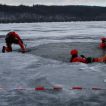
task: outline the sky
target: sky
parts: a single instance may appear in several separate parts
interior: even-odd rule
[[[34,3],[34,5],[38,4],[51,5],[84,5],[99,6],[105,6],[106,8],[106,0],[0,0],[0,4],[15,5],[20,5],[20,4],[32,6]]]

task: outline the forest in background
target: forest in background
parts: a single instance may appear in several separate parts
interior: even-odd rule
[[[62,22],[79,21],[106,21],[106,7],[90,6],[71,6],[73,5],[65,6],[52,6],[40,5],[26,6],[22,5],[18,6],[1,5],[0,6],[0,23],[15,23],[13,22],[17,23],[32,22]]]

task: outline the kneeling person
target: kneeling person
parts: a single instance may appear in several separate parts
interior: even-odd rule
[[[24,53],[26,50],[25,46],[22,40],[19,35],[15,32],[9,32],[6,36],[5,40],[6,44],[7,47],[3,46],[2,51],[3,53],[8,52],[12,52],[12,44],[17,44],[21,47],[21,51]]]

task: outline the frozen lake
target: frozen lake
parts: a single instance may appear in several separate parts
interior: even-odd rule
[[[48,23],[24,23],[4,24],[0,24],[0,47],[2,50],[2,46],[5,45],[5,35],[10,31],[16,31],[21,37],[27,46],[29,51],[27,53],[23,54],[19,52],[19,48],[17,45],[13,45],[14,52],[10,53],[4,53],[0,52],[0,106],[106,106],[106,68],[106,64],[104,63],[82,64],[84,63],[69,63],[70,56],[69,51],[74,48],[78,49],[80,54],[83,54],[87,56],[91,56],[96,57],[105,55],[106,51],[102,50],[98,47],[101,37],[106,37],[106,21],[98,22],[78,22]],[[50,90],[36,91],[33,89],[39,86],[43,86],[49,89],[53,88],[54,85],[58,85],[64,88],[60,91]],[[79,90],[72,90],[71,88],[77,86],[85,89]],[[97,88],[101,88],[101,90],[91,90],[96,87]],[[25,90],[18,90],[22,88]]]

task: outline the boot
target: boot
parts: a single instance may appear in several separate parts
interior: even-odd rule
[[[5,46],[3,46],[2,49],[2,53],[5,53]]]

